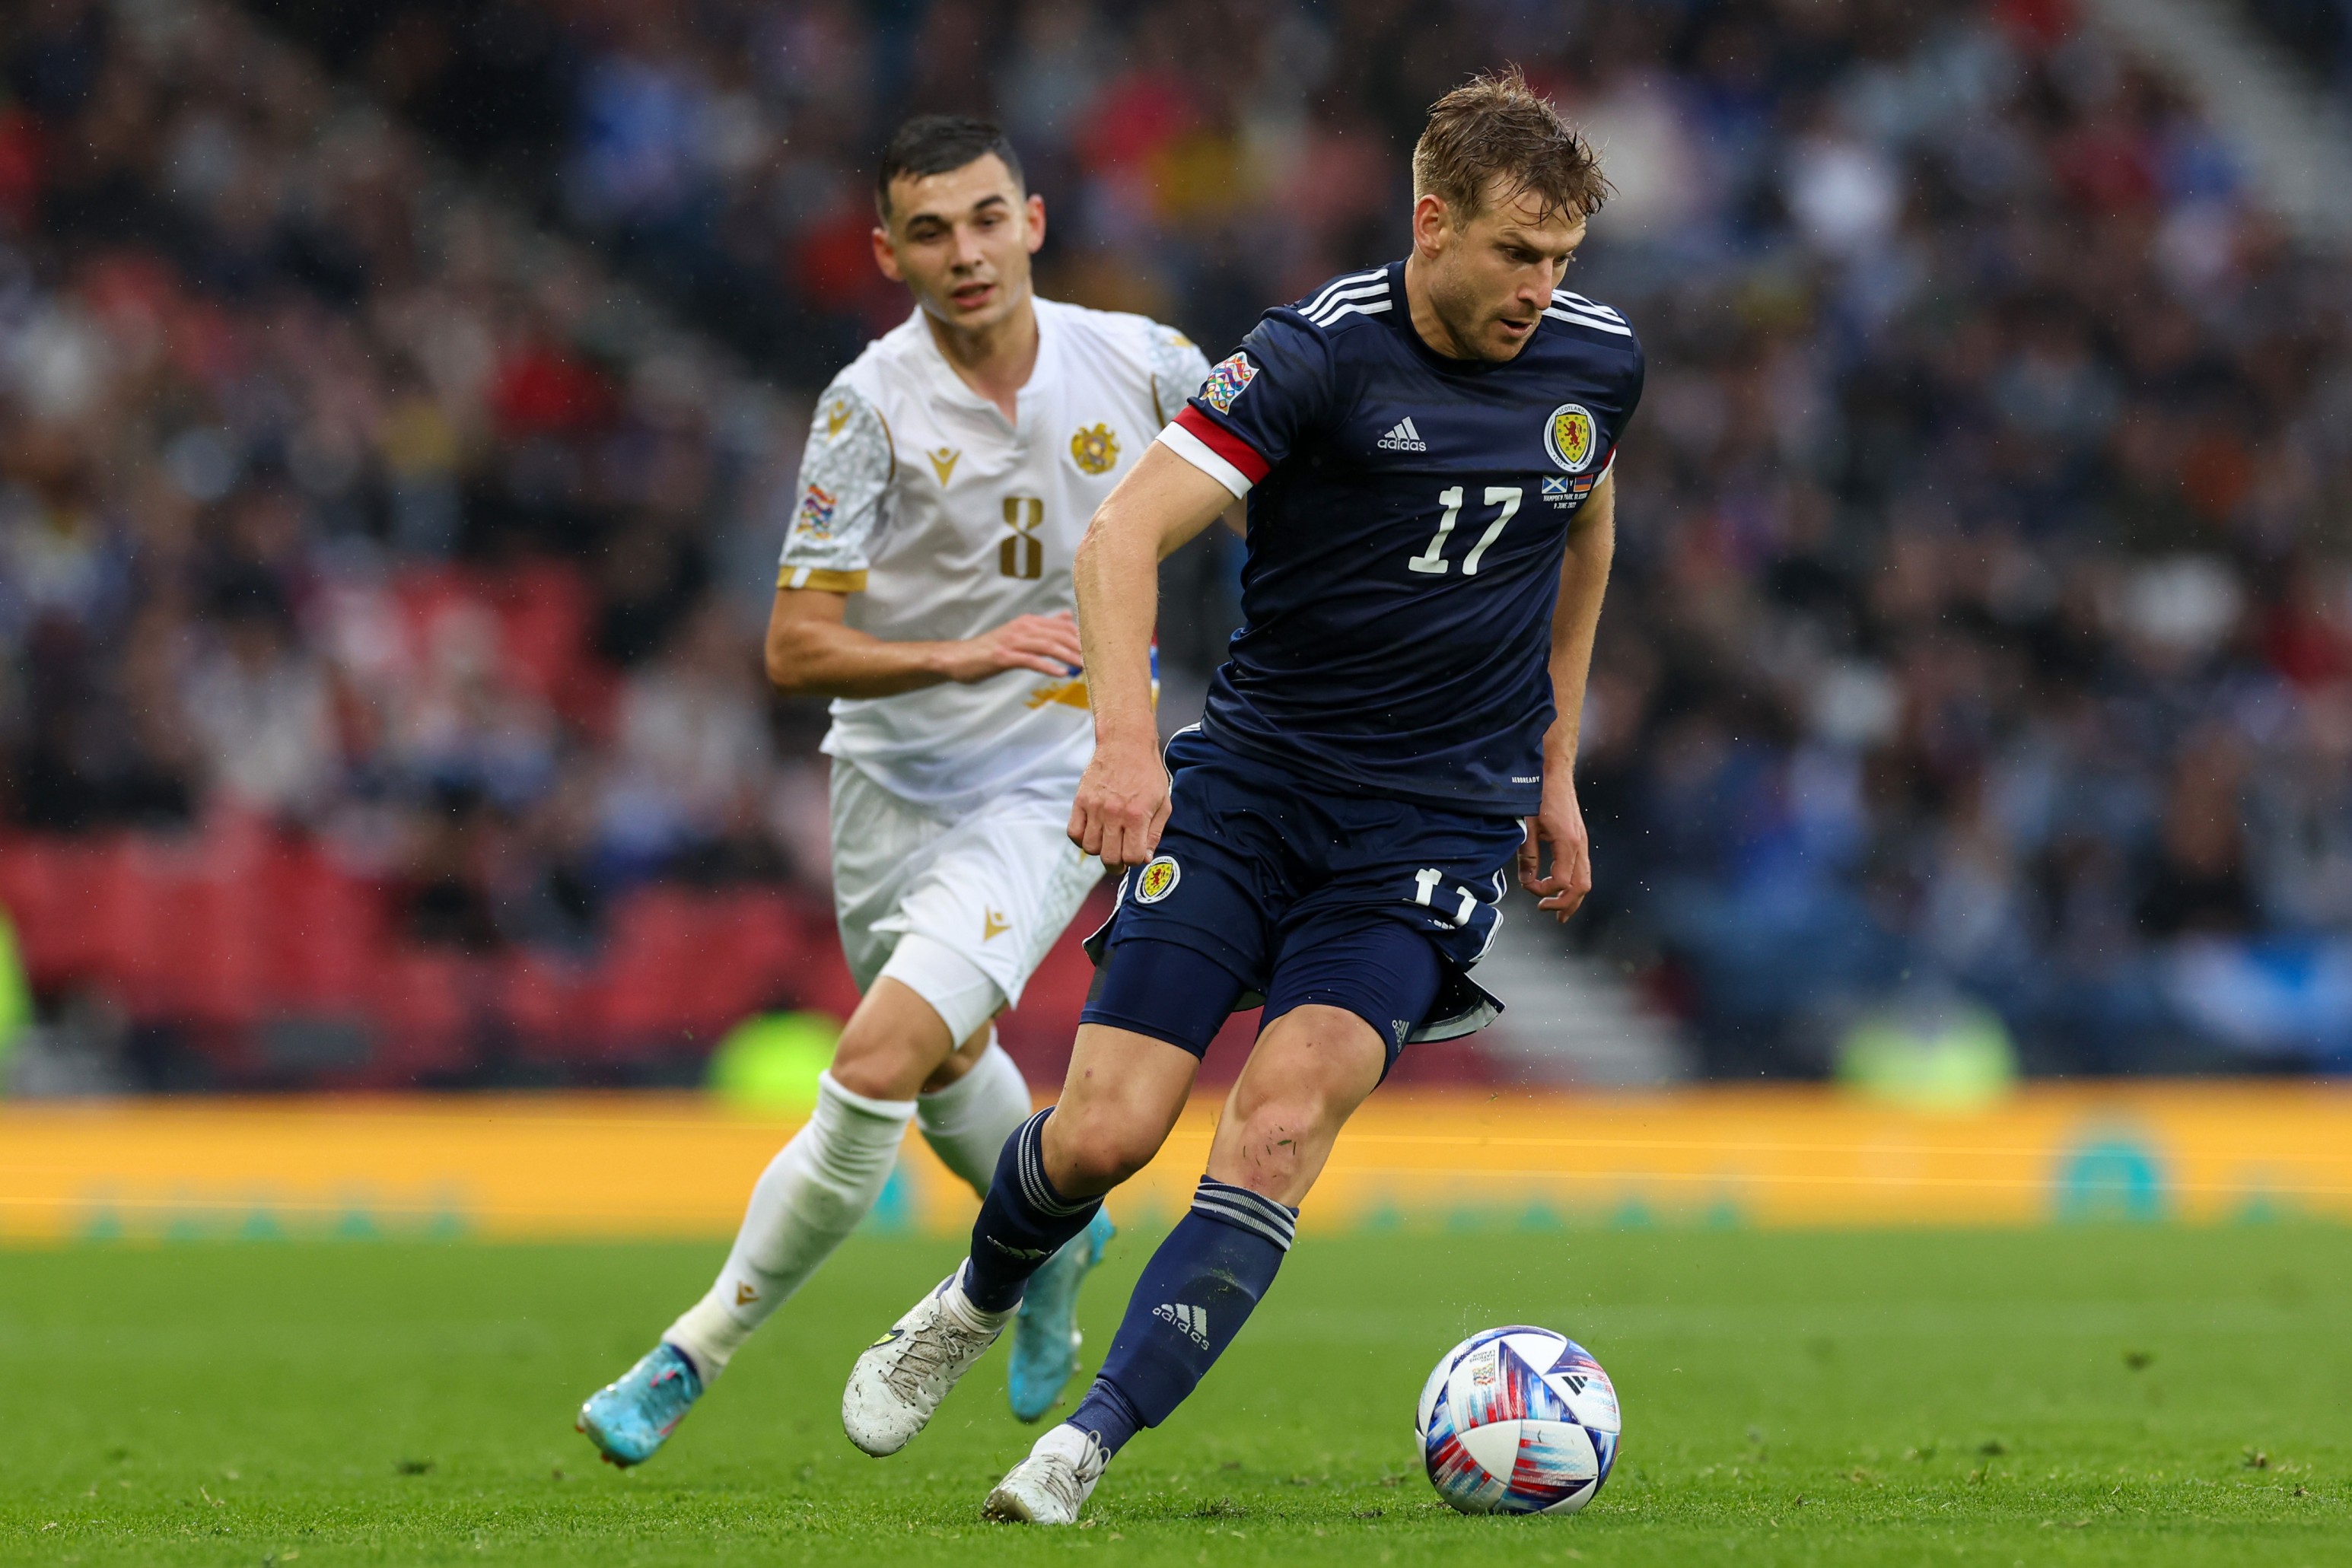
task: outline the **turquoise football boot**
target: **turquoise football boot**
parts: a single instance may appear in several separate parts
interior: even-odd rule
[[[1022,1422],[1037,1422],[1054,1406],[1076,1367],[1081,1334],[1075,1322],[1076,1297],[1084,1276],[1099,1262],[1116,1229],[1107,1215],[1098,1209],[1085,1231],[1065,1245],[1029,1281],[1014,1322],[1008,1388],[1013,1411]]]
[[[619,1378],[590,1397],[581,1408],[575,1427],[586,1435],[606,1462],[624,1468],[642,1463],[655,1455],[703,1391],[703,1384],[689,1358],[669,1343],[663,1342]]]

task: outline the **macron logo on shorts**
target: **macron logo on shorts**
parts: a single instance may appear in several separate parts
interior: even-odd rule
[[[1010,924],[995,908],[984,909],[983,930],[983,942],[989,941],[1010,929]]]

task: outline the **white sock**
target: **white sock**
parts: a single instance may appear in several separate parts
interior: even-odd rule
[[[733,1249],[711,1290],[668,1329],[662,1338],[688,1353],[705,1381],[713,1380],[749,1335],[794,1292],[867,1214],[888,1178],[908,1123],[917,1111],[912,1103],[870,1099],[842,1088],[828,1072],[820,1076],[817,1103],[808,1122],[773,1158],[756,1185]]]
[[[974,1065],[962,1077],[942,1090],[918,1097],[917,1125],[943,1163],[984,1198],[992,1182],[1005,1141],[1034,1113],[1028,1088],[1017,1065],[992,1038],[991,1043]]]

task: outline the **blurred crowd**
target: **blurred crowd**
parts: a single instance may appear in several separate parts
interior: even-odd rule
[[[2239,0],[2239,9],[2257,26],[2276,53],[2322,85],[2341,93],[2352,92],[2352,0]]]
[[[593,946],[600,908],[632,884],[821,879],[820,715],[761,690],[754,642],[776,541],[767,501],[793,463],[807,396],[906,304],[869,262],[871,151],[910,108],[993,113],[1012,129],[1050,213],[1044,292],[1170,319],[1221,353],[1265,305],[1403,248],[1407,152],[1426,104],[1472,68],[1516,59],[1592,130],[1618,187],[1571,283],[1633,318],[1650,353],[1648,395],[1621,465],[1620,554],[1586,720],[1586,796],[1601,890],[1577,930],[1688,1022],[1714,1073],[1815,1072],[1843,1019],[1890,997],[1951,995],[1992,1008],[2036,1069],[2094,1072],[2352,1059],[2352,271],[2276,230],[2191,102],[2083,28],[2063,0],[26,0],[0,29],[0,813],[12,831],[199,831],[226,811],[316,836],[397,884],[415,941]],[[1213,664],[1233,613],[1234,551],[1213,539],[1172,564],[1163,637],[1175,689]]]
[[[481,949],[508,940],[593,944],[600,902],[647,875],[782,878],[802,852],[768,817],[808,762],[780,771],[778,723],[720,577],[762,574],[726,553],[773,549],[752,507],[774,481],[778,402],[625,294],[593,262],[514,222],[380,111],[334,90],[313,65],[216,5],[68,3],[11,7],[0,25],[7,99],[0,113],[0,811],[14,829],[82,835],[124,827],[194,832],[238,817],[325,839],[346,862],[394,885],[415,937]]]

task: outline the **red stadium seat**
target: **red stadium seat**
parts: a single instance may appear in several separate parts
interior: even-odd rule
[[[558,1068],[593,1063],[602,1059],[601,1046],[594,1037],[591,968],[555,956],[525,950],[509,955],[498,966],[491,1005],[493,1017],[505,1030],[520,1061]]]
[[[473,1063],[493,984],[493,971],[484,961],[463,954],[409,946],[385,948],[377,966],[370,1010],[380,1033],[371,1077],[389,1087],[404,1087],[462,1071]]]
[[[265,873],[275,915],[269,931],[262,992],[271,1012],[321,1017],[355,1017],[365,1011],[381,948],[386,940],[383,898],[379,888],[339,866],[317,845],[301,845],[272,857]]]
[[[110,967],[110,936],[102,891],[115,844],[90,841],[32,838],[13,841],[0,852],[0,876],[5,879],[0,896],[9,906],[33,982],[41,987],[66,986],[105,975]]]

